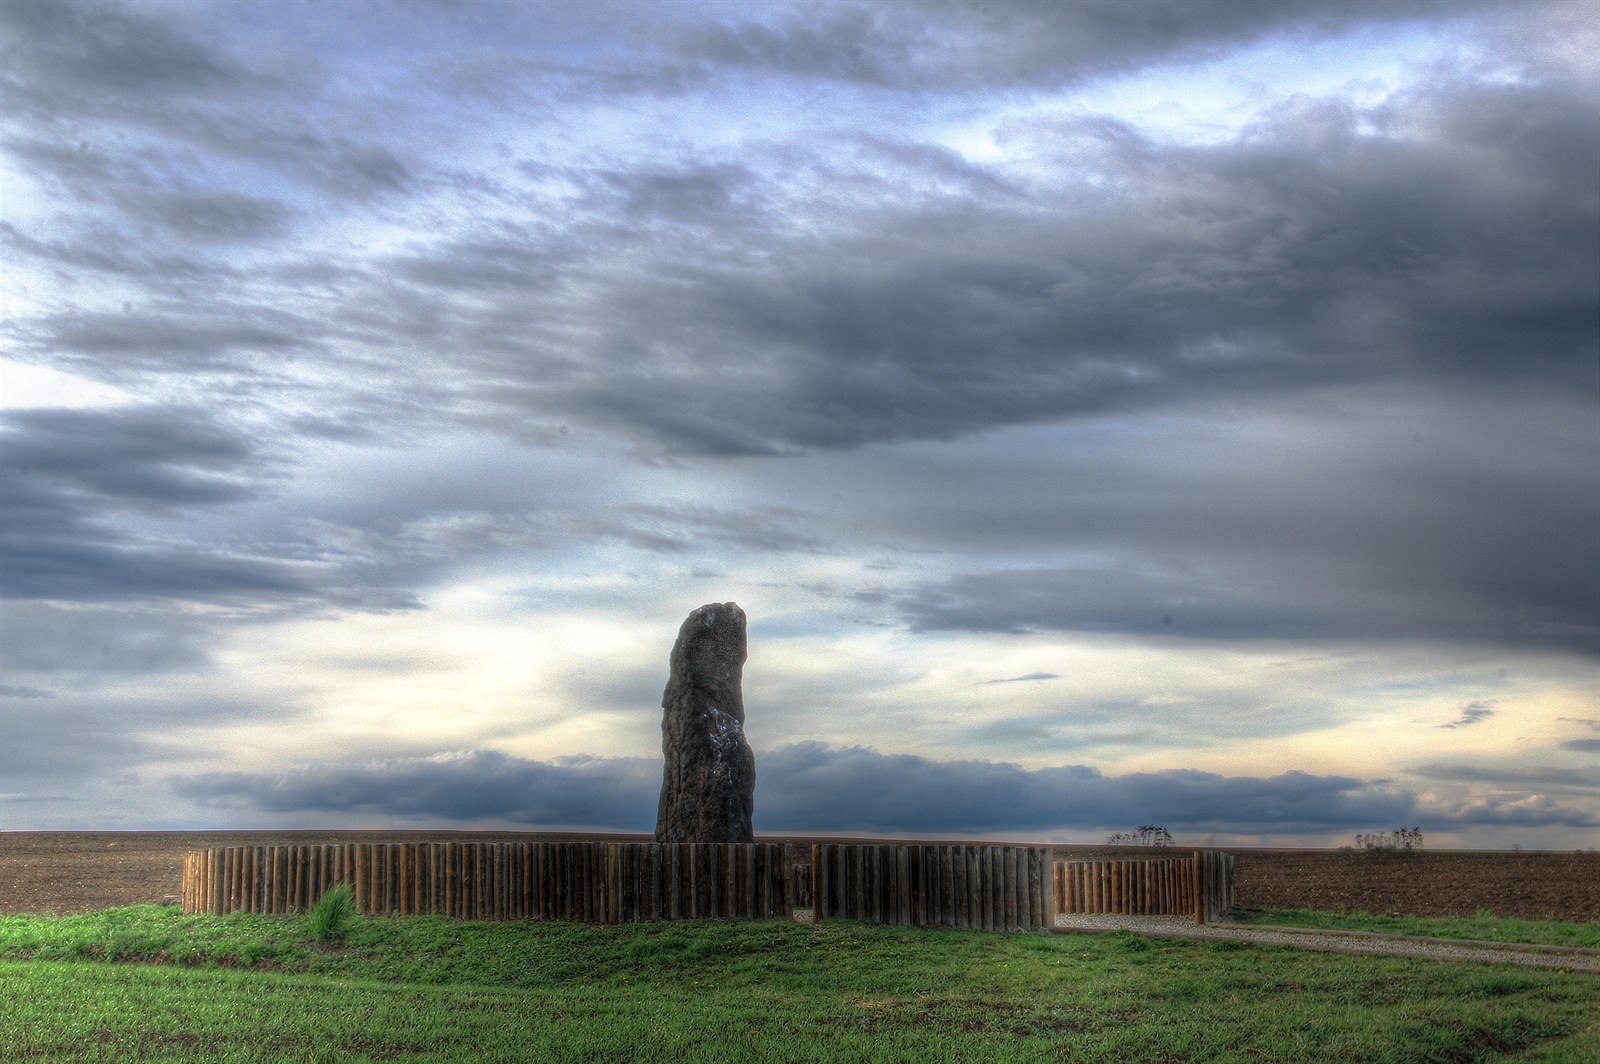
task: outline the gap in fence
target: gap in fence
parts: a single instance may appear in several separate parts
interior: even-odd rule
[[[1107,859],[1055,862],[1053,880],[1055,910],[1064,914],[1109,914],[1139,916],[1191,916],[1200,923],[1227,918],[1233,907],[1234,858],[1231,854],[1200,850],[1187,857]]]

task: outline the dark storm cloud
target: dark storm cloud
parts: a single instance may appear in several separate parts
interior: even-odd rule
[[[1600,739],[1579,739],[1566,741],[1561,744],[1562,749],[1576,752],[1595,753],[1600,753]]]
[[[1104,828],[1154,822],[1192,831],[1334,831],[1415,820],[1424,812],[1413,795],[1389,786],[1356,779],[1289,772],[1269,778],[1233,777],[1187,770],[1107,776],[1087,765],[1028,770],[1013,764],[978,761],[942,761],[800,742],[762,754],[756,801],[756,828],[769,832],[1036,832],[1072,828]],[[173,788],[184,797],[272,812],[352,811],[461,820],[506,819],[528,824],[579,825],[632,831],[649,830],[660,783],[659,761],[642,758],[574,758],[545,762],[479,752],[361,764],[313,766],[286,773],[213,773],[174,778]],[[1594,824],[1594,815],[1552,804],[1531,811],[1485,802],[1463,812],[1437,811],[1427,822],[1443,827],[1466,823]]]
[[[207,802],[239,804],[266,812],[326,811],[375,813],[461,820],[502,818],[531,823],[605,826],[630,830],[649,830],[660,785],[660,763],[649,759],[570,758],[552,762],[530,761],[490,751],[473,751],[457,754],[350,765],[314,766],[283,774],[211,773],[177,779],[173,785],[177,793]]]
[[[864,748],[833,749],[813,742],[776,749],[761,759],[765,789],[756,800],[763,824],[774,830],[807,830],[803,825],[876,831],[962,831],[1031,830],[1157,822],[1207,829],[1226,821],[1238,830],[1281,828],[1291,830],[1403,819],[1415,805],[1411,796],[1351,779],[1292,772],[1266,779],[1178,771],[1107,776],[1088,765],[1028,770],[1014,764],[980,761],[941,762],[909,755],[886,755]]]

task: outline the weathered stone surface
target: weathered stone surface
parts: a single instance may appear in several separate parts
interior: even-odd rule
[[[753,841],[752,820],[755,773],[753,753],[745,738],[742,671],[747,654],[745,614],[735,602],[707,604],[692,612],[681,626],[671,654],[669,679],[662,699],[664,772],[655,838],[659,841],[678,843],[745,843]]]

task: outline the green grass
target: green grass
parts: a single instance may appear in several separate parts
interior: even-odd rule
[[[1297,909],[1246,909],[1237,914],[1243,922],[1310,928],[1349,930],[1514,943],[1600,948],[1600,922],[1576,923],[1505,918],[1483,911],[1472,917],[1424,917],[1372,914],[1359,911],[1346,913]]]
[[[340,883],[326,891],[306,915],[307,930],[314,939],[326,942],[343,938],[357,910],[352,887],[347,883]]]
[[[76,917],[0,917],[0,1059],[33,1061],[220,1060],[255,1061],[790,1060],[1381,1061],[1600,1061],[1600,977],[1564,972],[1107,935],[1005,935],[825,924],[692,922],[618,927],[355,917],[338,943],[316,941],[305,920],[247,916],[185,917],[171,909],[137,906]]]

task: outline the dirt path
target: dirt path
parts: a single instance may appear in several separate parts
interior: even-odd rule
[[[1600,973],[1600,950],[1575,947],[1525,945],[1361,932],[1220,923],[1197,925],[1190,919],[1147,917],[1065,915],[1057,918],[1055,932],[1097,934],[1121,929],[1149,937],[1233,941],[1264,945],[1283,945],[1301,949],[1333,952],[1415,957],[1444,960],[1518,964],[1523,966]]]

